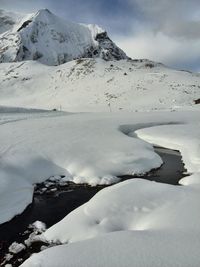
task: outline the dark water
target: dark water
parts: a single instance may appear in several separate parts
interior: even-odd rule
[[[1,225],[0,226],[0,265],[1,261],[9,246],[15,241],[22,244],[24,240],[28,238],[29,233],[28,235],[24,234],[30,224],[38,220],[44,222],[48,228],[49,227],[58,222],[73,210],[86,202],[94,196],[97,192],[104,187],[90,187],[82,185],[76,186],[69,185],[60,191],[54,194],[47,194],[41,195],[35,194],[33,199],[33,203],[27,207],[25,211],[20,215],[17,216],[10,221]]]
[[[0,263],[8,248],[14,241],[22,242],[29,236],[23,235],[29,224],[30,224],[38,220],[46,223],[48,228],[59,221],[73,210],[86,202],[90,199],[100,190],[106,186],[91,187],[84,185],[78,185],[70,184],[65,187],[52,194],[45,194],[41,195],[36,193],[34,196],[33,203],[20,215],[15,217],[9,222],[0,225]],[[141,177],[142,178],[159,182],[177,185],[179,180],[183,177],[184,167],[179,153],[168,149],[156,148],[156,152],[160,155],[164,163],[161,168],[154,170],[147,174]],[[128,175],[121,176],[122,180],[130,179],[135,177]],[[19,266],[16,263],[12,266]]]
[[[182,158],[179,152],[177,151],[172,150],[158,147],[154,148],[157,154],[159,154],[163,161],[163,165],[158,169],[153,170],[141,177],[142,178],[149,180],[167,184],[178,185],[179,180],[183,177],[184,177],[184,173],[186,170],[184,169],[184,165],[182,161]],[[124,176],[120,176],[124,179],[129,179],[134,177],[130,175],[126,175]]]
[[[180,179],[186,176],[186,170],[182,161],[182,158],[179,152],[163,148],[155,148],[155,150],[161,157],[163,161],[163,163],[162,167],[157,170],[153,173],[155,179],[151,176],[149,180],[154,180],[159,182],[164,183],[175,185],[178,185]]]

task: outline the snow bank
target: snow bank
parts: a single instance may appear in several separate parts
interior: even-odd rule
[[[20,267],[49,267],[53,266],[62,267],[119,267],[128,267],[132,266],[143,267],[199,267],[200,263],[199,250],[200,245],[199,236],[196,236],[192,233],[177,232],[174,236],[174,232],[148,231],[122,231],[108,234],[102,237],[75,243],[74,244],[57,246],[46,250],[39,254],[35,254],[23,264]]]
[[[180,187],[157,183],[141,179],[135,179],[126,181],[105,189],[98,193],[87,203],[73,211],[62,220],[47,230],[43,236],[45,240],[56,242],[67,243],[75,242],[111,232],[128,230],[137,231],[145,231],[149,230],[162,231],[174,231],[195,232],[200,233],[199,225],[200,223],[200,217],[198,211],[200,208],[199,195],[200,191],[190,187]]]
[[[27,180],[18,174],[18,169],[13,166],[6,165],[8,166],[2,171],[0,171],[0,224],[9,220],[14,216],[20,213],[25,210],[26,207],[32,202],[33,188],[32,184]],[[4,163],[2,162],[1,163],[1,168]],[[2,156],[1,159],[2,160]]]
[[[160,126],[143,129],[136,131],[137,136],[146,141],[155,145],[166,147],[172,149],[179,150],[181,153],[185,167],[189,173],[200,173],[200,123],[195,123],[197,124],[180,125]],[[200,178],[199,181],[200,184]]]
[[[198,173],[200,172],[196,173],[181,179],[179,182],[179,184],[183,185],[192,186],[194,185],[195,187],[199,185],[200,185],[200,173]]]
[[[38,254],[34,255],[22,265],[23,267],[56,266],[60,267],[69,266],[84,267],[97,266],[101,267],[105,266],[110,267],[117,266],[158,267],[163,266],[170,267],[186,267],[190,266],[195,267],[199,266],[200,262],[199,256],[200,238],[200,231],[199,227],[200,221],[199,211],[200,207],[199,196],[200,191],[190,187],[180,187],[161,184],[140,179],[126,181],[105,189],[96,194],[89,202],[75,210],[60,222],[47,230],[43,237],[50,241],[66,243],[68,245],[58,246],[46,250]],[[90,240],[79,242],[76,241],[90,239]]]

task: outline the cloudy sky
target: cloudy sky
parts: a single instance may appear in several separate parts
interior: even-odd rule
[[[133,58],[146,58],[161,62],[173,67],[180,69],[187,69],[200,71],[200,0],[0,0],[0,8],[21,12],[32,12],[42,8],[48,8],[53,12],[66,19],[81,22],[98,24],[107,30],[110,36],[127,54]]]

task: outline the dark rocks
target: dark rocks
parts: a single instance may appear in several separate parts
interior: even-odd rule
[[[194,101],[195,104],[200,104],[200,98],[195,100]]]
[[[21,30],[29,25],[32,21],[33,20],[28,20],[26,21],[25,21],[17,31],[17,32],[21,31]]]

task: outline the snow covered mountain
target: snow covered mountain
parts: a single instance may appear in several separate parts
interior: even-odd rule
[[[7,25],[3,31],[8,30],[0,35],[0,62],[15,62],[27,60],[37,60],[48,65],[58,65],[79,58],[101,58],[105,60],[118,60],[127,58],[126,54],[113,43],[108,36],[105,30],[102,29],[96,25],[91,25],[79,24],[66,21],[58,17],[45,8],[36,13],[27,15],[19,22],[15,20],[11,20],[8,16],[4,16],[1,21]],[[9,27],[11,25],[15,27]]]
[[[0,27],[3,32],[0,36],[0,106],[20,107],[46,109],[60,109],[74,112],[78,111],[137,111],[175,109],[185,106],[192,106],[200,100],[200,74],[172,70],[161,64],[147,60],[132,60],[110,40],[106,32],[97,26],[71,23],[57,17],[48,10],[44,9],[34,14],[28,15],[20,19],[20,15],[1,11],[0,16],[1,20]]]

